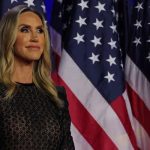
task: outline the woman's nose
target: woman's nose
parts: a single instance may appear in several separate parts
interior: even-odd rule
[[[35,31],[31,33],[31,40],[34,41],[38,41],[38,33]]]

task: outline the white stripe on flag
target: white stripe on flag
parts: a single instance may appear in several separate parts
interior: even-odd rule
[[[150,138],[146,131],[144,129],[138,121],[138,120],[135,119],[137,118],[134,118],[135,132],[137,140],[138,145],[141,150],[148,150],[150,147]]]
[[[143,101],[149,110],[150,110],[150,84],[149,82],[143,74],[134,63],[129,57],[130,56],[126,56],[126,66],[125,64],[126,68],[125,69],[126,79],[128,83],[131,87],[139,96]],[[143,85],[145,86],[142,86]]]
[[[72,123],[71,125],[71,132],[73,139],[75,147],[76,150],[93,150],[93,149],[85,139],[76,128]]]
[[[123,95],[123,97],[124,97],[127,108],[127,109],[129,116],[132,127],[135,134],[138,146],[141,150],[148,150],[148,149],[150,146],[150,138],[145,130],[141,125],[137,119],[133,116],[130,103],[129,99],[127,95],[126,90]]]
[[[59,74],[60,76],[66,83],[75,95],[80,101],[88,111],[103,129],[117,147],[118,149],[122,150],[133,149],[133,147],[125,130],[117,115],[106,101],[95,88],[85,75],[82,72],[72,59],[66,52],[67,51],[63,50],[62,55],[62,57],[59,68]]]

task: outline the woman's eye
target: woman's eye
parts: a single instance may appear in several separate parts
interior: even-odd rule
[[[43,33],[44,32],[42,28],[38,28],[37,31],[37,33]]]
[[[30,32],[29,31],[29,29],[27,27],[23,27],[19,30],[24,33]]]

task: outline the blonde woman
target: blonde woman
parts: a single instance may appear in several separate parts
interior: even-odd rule
[[[44,21],[44,17],[34,10],[23,5],[21,5],[13,8],[4,15],[0,23],[0,150],[62,150],[74,150],[74,146],[70,131],[70,118],[68,110],[68,105],[64,89],[61,87],[55,87],[49,75],[51,70],[49,50],[50,48],[48,32]]]

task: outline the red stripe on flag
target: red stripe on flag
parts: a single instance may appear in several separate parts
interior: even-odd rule
[[[79,131],[84,138],[89,142],[94,149],[94,150],[98,150],[101,149],[106,150],[110,149],[113,150],[117,150],[117,148],[108,136],[95,120],[90,114],[79,101],[76,97],[71,91],[69,88],[58,75],[55,74],[55,77],[53,73],[53,78],[57,80],[57,84],[62,85],[64,86],[67,92],[68,99],[69,103],[69,109],[71,118],[74,125]],[[85,125],[85,122],[87,122],[89,123]]]
[[[134,148],[134,150],[139,150],[139,148],[138,148],[135,135],[130,122],[126,106],[124,99],[121,95],[120,97],[119,97],[112,102],[111,105],[114,110],[121,121],[127,133]]]
[[[128,83],[127,86],[127,90],[129,98],[131,105],[132,111],[134,115],[146,131],[150,137],[150,119],[148,119],[150,116],[150,112],[148,108],[146,106],[143,101],[137,94],[129,85]]]
[[[55,84],[56,85],[60,85],[60,79],[58,75],[57,71],[53,71],[51,75],[52,78]]]
[[[73,120],[74,121],[72,121],[77,128],[84,137],[92,146],[95,150],[99,150],[101,147],[101,149],[106,150],[110,149],[114,150],[118,149],[116,147],[105,133],[103,130],[84,107],[76,98],[71,92],[70,90],[69,92],[67,88],[68,94],[68,98],[71,99],[70,106],[70,110],[71,116]],[[86,126],[85,123],[85,122],[87,122]]]

